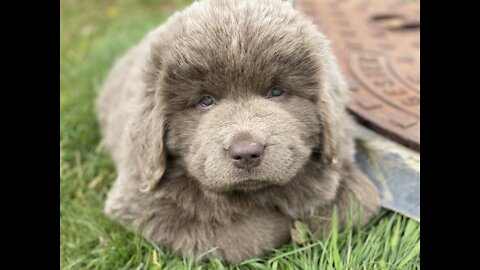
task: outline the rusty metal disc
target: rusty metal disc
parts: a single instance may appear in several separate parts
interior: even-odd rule
[[[419,5],[411,1],[387,0],[296,0],[295,8],[306,14],[331,41],[340,65],[350,84],[351,98],[348,108],[364,124],[389,138],[418,151],[420,147],[420,18]]]

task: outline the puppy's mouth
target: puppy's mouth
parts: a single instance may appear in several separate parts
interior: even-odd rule
[[[251,191],[259,190],[265,187],[272,185],[272,183],[271,181],[261,180],[251,179],[247,179],[249,180],[244,180],[240,182],[235,184],[233,187],[234,190]]]

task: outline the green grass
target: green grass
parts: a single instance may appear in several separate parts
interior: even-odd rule
[[[60,216],[60,264],[62,269],[418,269],[420,258],[420,226],[417,222],[384,210],[370,225],[356,231],[334,232],[328,240],[321,242],[310,241],[302,245],[289,244],[267,257],[249,260],[237,265],[223,264],[219,261],[200,263],[178,257],[166,250],[161,249],[135,233],[127,230],[106,218],[102,212],[105,196],[116,175],[111,161],[103,147],[94,111],[94,101],[105,77],[114,60],[139,40],[150,30],[165,20],[170,14],[186,5],[190,1],[172,0],[115,1],[95,0],[61,0],[61,41],[60,61],[61,65],[60,134],[60,189],[61,193]]]

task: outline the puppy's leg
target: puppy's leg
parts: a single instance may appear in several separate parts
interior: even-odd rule
[[[236,220],[232,223],[212,228],[211,224],[207,225],[213,231],[214,239],[203,239],[207,246],[205,247],[218,247],[211,255],[222,260],[234,263],[250,258],[264,255],[270,253],[272,249],[277,248],[290,241],[289,228],[291,220],[282,214],[265,211],[260,211]]]
[[[350,217],[353,227],[359,224],[363,225],[369,221],[378,211],[380,206],[380,202],[377,188],[358,167],[353,164],[346,164],[342,171],[342,178],[335,199],[329,204],[317,210],[315,214],[306,218],[306,222],[314,234],[314,238],[318,239],[327,236],[331,229],[333,212],[335,207],[337,212],[337,218],[338,230],[341,231],[347,226]],[[361,215],[359,220],[359,214]]]
[[[159,245],[170,248],[180,255],[201,260],[215,258],[232,263],[236,263],[246,259],[267,254],[274,248],[277,248],[290,240],[289,229],[290,219],[279,213],[274,213],[267,211],[260,211],[226,220],[199,220],[182,213],[173,205],[156,211],[163,213],[154,215],[146,221],[143,233],[147,238],[151,239]]]
[[[200,259],[217,258],[230,262],[237,262],[257,256],[261,256],[282,245],[290,240],[289,225],[292,220],[281,212],[270,209],[254,209],[250,211],[241,211],[233,216],[226,213],[216,212],[217,219],[200,210],[211,211],[217,211],[214,206],[199,198],[196,202],[197,208],[176,202],[172,197],[163,197],[166,193],[159,192],[149,193],[141,193],[138,188],[138,182],[119,177],[109,193],[106,201],[105,210],[108,216],[126,226],[142,232],[144,236],[162,247],[172,249],[180,255],[192,258],[198,258],[201,254],[209,253]]]

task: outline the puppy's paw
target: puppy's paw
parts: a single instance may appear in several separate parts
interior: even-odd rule
[[[352,164],[344,167],[342,179],[336,197],[332,203],[320,209],[313,214],[307,217],[306,222],[314,234],[314,238],[320,239],[326,236],[330,233],[332,226],[334,211],[336,208],[336,224],[339,231],[344,230],[351,221],[353,229],[358,225],[364,225],[377,214],[380,208],[380,202],[378,190],[362,171]]]

